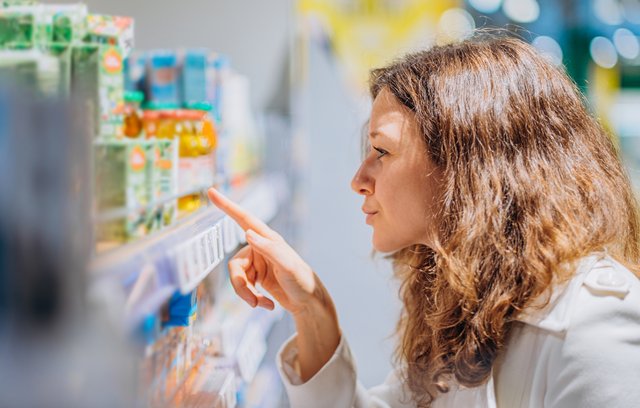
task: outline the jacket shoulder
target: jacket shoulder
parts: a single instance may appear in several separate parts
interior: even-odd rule
[[[589,267],[577,271],[574,284],[578,284],[574,296],[565,300],[569,303],[567,309],[570,315],[567,330],[571,331],[590,332],[600,331],[598,337],[603,338],[614,334],[616,329],[634,329],[633,331],[640,333],[640,280],[633,272],[617,261],[607,256],[603,256],[590,263]],[[610,328],[614,328],[613,332],[607,333],[601,331]]]

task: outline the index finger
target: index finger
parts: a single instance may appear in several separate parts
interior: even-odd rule
[[[275,232],[266,224],[256,217],[246,211],[237,204],[229,199],[214,188],[210,188],[208,191],[208,196],[212,203],[236,221],[245,232],[250,229],[265,237],[274,237]]]

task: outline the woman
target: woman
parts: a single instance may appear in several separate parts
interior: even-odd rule
[[[373,71],[370,90],[374,99],[369,126],[369,150],[352,182],[353,190],[363,196],[367,223],[373,227],[373,246],[377,251],[390,253],[402,285],[403,314],[398,326],[397,368],[382,385],[367,391],[357,383],[353,360],[340,330],[333,302],[314,271],[273,231],[212,189],[209,198],[245,228],[248,244],[229,263],[231,281],[238,294],[251,305],[272,309],[275,303],[255,290],[258,283],[292,314],[298,332],[281,350],[278,363],[293,407],[394,407],[417,406],[452,407],[640,407],[640,282],[635,274],[639,259],[637,207],[631,188],[611,139],[587,112],[574,83],[527,44],[512,38],[478,37],[410,55],[387,67]]]

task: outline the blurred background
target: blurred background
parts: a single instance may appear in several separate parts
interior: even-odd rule
[[[371,255],[371,233],[360,210],[363,201],[348,186],[360,162],[360,136],[372,104],[367,91],[368,71],[408,52],[467,38],[477,29],[502,28],[531,43],[553,63],[564,67],[586,96],[589,107],[616,139],[634,185],[640,184],[640,0],[194,0],[179,2],[166,0],[2,1],[0,8],[0,407],[150,406],[287,407],[287,402],[275,368],[275,352],[295,329],[283,311],[254,310],[237,300],[226,278],[226,262],[245,240],[241,229],[208,203],[204,191],[214,184],[283,234],[312,266],[334,297],[341,323],[357,361],[359,378],[368,388],[383,381],[392,366],[395,326],[401,307],[388,261]]]

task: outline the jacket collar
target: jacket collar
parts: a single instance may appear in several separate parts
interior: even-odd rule
[[[586,257],[579,261],[575,274],[570,280],[562,285],[553,287],[550,293],[548,292],[535,299],[531,305],[520,313],[515,320],[555,333],[563,333],[568,329],[575,299],[588,273],[598,261],[604,258],[605,254],[595,254]],[[549,301],[548,304],[540,309],[540,307],[548,297]]]

